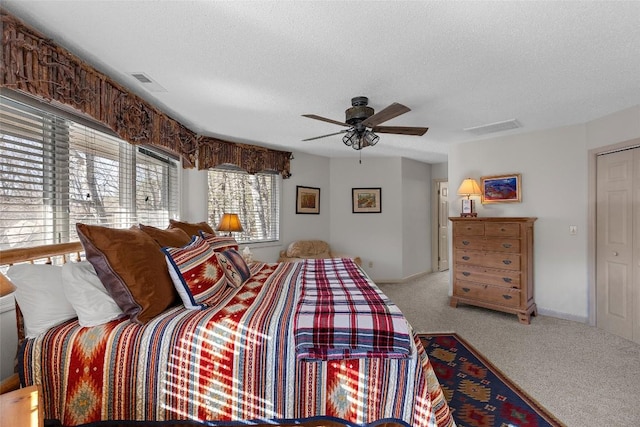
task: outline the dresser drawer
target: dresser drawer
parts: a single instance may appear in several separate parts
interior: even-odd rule
[[[489,222],[485,224],[485,234],[488,236],[516,237],[520,237],[520,225],[516,223],[493,223]]]
[[[459,280],[468,281],[472,281],[478,283],[519,289],[521,286],[521,274],[519,271],[503,270],[490,269],[488,268],[469,265],[461,266],[456,269],[455,278]]]
[[[509,307],[520,307],[521,290],[517,289],[501,287],[475,283],[474,282],[456,281],[454,288],[454,295],[459,297],[472,299]]]
[[[454,262],[459,264],[459,268],[464,268],[464,265],[474,265],[500,269],[514,270],[518,271],[521,267],[520,262],[520,255],[515,253],[486,252],[482,251],[464,250],[456,250],[454,253]]]
[[[483,237],[474,236],[453,236],[454,248],[463,249],[493,251],[520,253],[520,239],[492,238],[487,239]]]
[[[485,224],[478,222],[469,222],[467,223],[461,223],[454,227],[454,235],[475,236],[483,236],[485,233]]]
[[[508,252],[519,253],[521,250],[520,241],[519,239],[499,238],[489,238],[484,240],[482,249],[489,251],[495,251]]]

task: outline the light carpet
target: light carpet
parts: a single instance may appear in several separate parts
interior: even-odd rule
[[[529,326],[518,322],[517,316],[460,304],[457,308],[449,307],[449,271],[427,275],[400,284],[379,284],[380,288],[398,305],[418,333],[439,332],[456,332],[468,341],[509,378],[569,427],[613,426],[622,427],[640,427],[640,345],[581,323],[545,316],[533,317]]]

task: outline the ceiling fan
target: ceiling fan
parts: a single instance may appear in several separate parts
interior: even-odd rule
[[[348,129],[316,137],[305,139],[302,141],[309,141],[335,135],[346,133],[343,137],[343,142],[354,149],[359,150],[368,146],[373,146],[378,142],[379,138],[376,133],[385,133],[420,136],[425,134],[429,128],[423,127],[385,126],[380,126],[380,124],[411,110],[407,107],[398,103],[393,103],[377,113],[374,112],[374,109],[368,106],[368,98],[363,96],[351,98],[352,106],[345,111],[346,119],[342,122],[312,114],[303,114],[304,117],[310,118],[348,127]]]

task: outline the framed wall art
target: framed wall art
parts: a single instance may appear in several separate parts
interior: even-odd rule
[[[507,174],[503,175],[485,176],[481,177],[481,188],[482,192],[481,197],[481,202],[484,204],[488,203],[509,202],[521,202],[522,198],[521,183],[521,174]]]
[[[352,213],[381,213],[381,188],[352,188]]]
[[[300,186],[296,186],[296,214],[320,214],[320,188],[308,187]]]

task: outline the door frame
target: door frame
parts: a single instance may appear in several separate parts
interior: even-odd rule
[[[448,178],[437,178],[432,180],[431,215],[431,241],[432,267],[431,269],[433,273],[438,271],[438,257],[439,253],[438,249],[439,243],[438,217],[439,201],[438,189],[441,182],[448,182]]]
[[[626,149],[630,149],[636,146],[640,146],[640,137],[618,143],[592,149],[588,151],[588,207],[587,220],[588,234],[587,243],[588,247],[587,252],[588,304],[588,324],[591,326],[596,326],[596,260],[596,243],[597,229],[596,206],[597,172],[597,156],[612,151]]]

